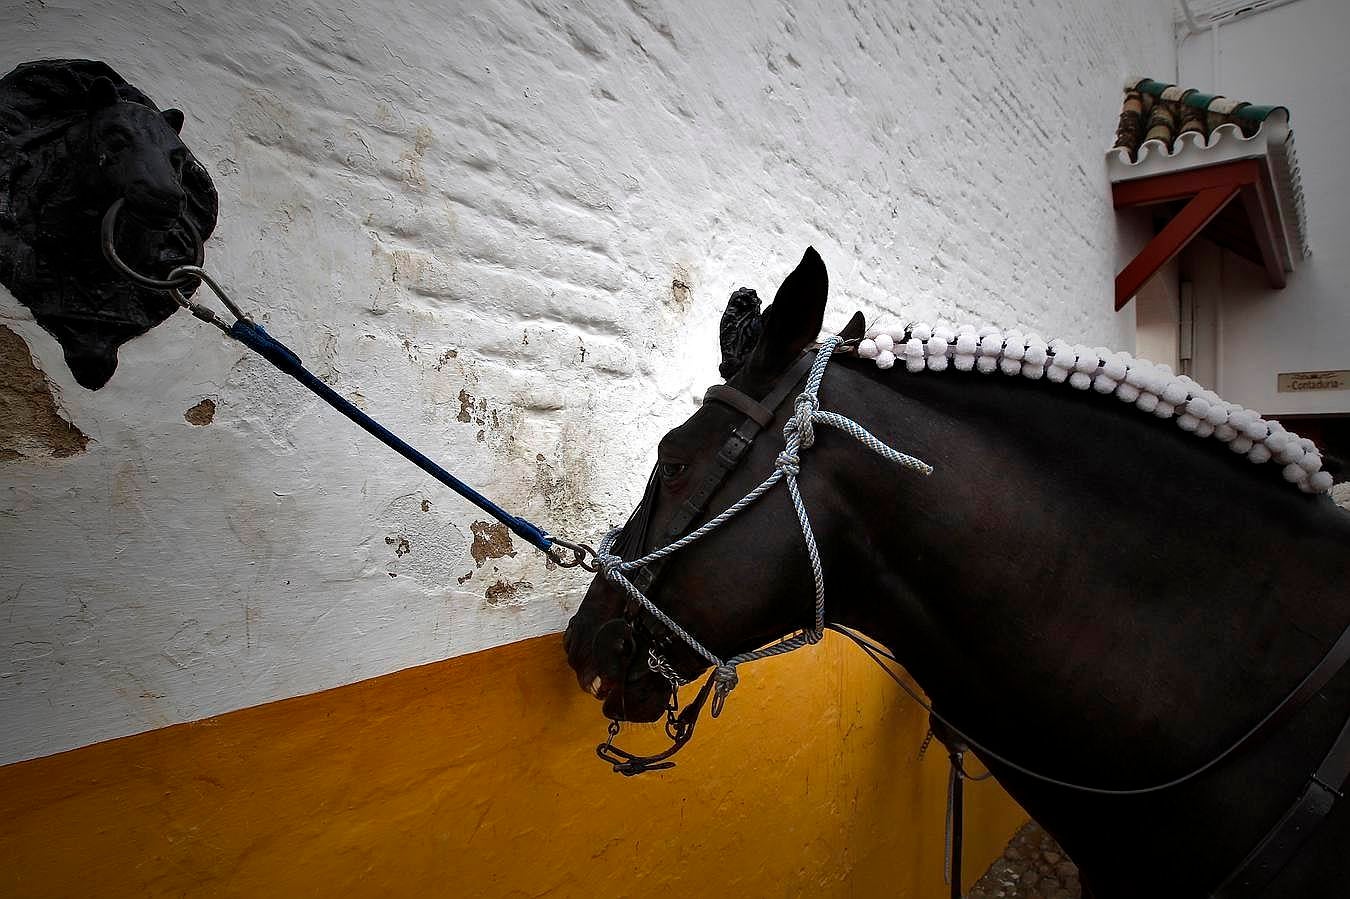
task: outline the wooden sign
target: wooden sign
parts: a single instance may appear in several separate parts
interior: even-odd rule
[[[1277,392],[1299,392],[1315,390],[1343,390],[1350,389],[1350,370],[1326,370],[1316,371],[1279,373],[1277,377]]]

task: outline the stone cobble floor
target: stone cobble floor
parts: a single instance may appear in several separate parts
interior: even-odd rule
[[[1077,869],[1064,853],[1054,839],[1032,821],[1014,835],[1001,855],[966,895],[966,899],[1080,899],[1081,891]]]

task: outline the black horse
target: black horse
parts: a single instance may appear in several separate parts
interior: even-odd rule
[[[821,406],[860,422],[883,441],[936,467],[929,478],[903,471],[839,433],[819,427],[800,479],[827,579],[827,620],[865,632],[891,649],[948,720],[1002,756],[1065,780],[1117,789],[1156,784],[1201,766],[1239,739],[1319,664],[1350,621],[1350,518],[1326,498],[1296,492],[1275,473],[1116,401],[1024,379],[955,372],[913,375],[842,355],[831,363],[820,392]],[[1350,672],[1343,669],[1281,725],[1182,786],[1143,796],[1103,796],[1052,786],[986,758],[1000,782],[1069,851],[1093,897],[1206,896],[1234,869],[1298,796],[1350,714]],[[647,591],[652,601],[722,659],[758,647],[813,622],[812,581],[794,511],[781,488],[668,561]],[[665,629],[640,614],[637,628],[616,629],[613,622],[635,618],[628,595],[597,575],[563,639],[579,681],[615,720],[650,721],[663,716],[671,690],[666,678],[646,663],[646,651]],[[722,402],[709,402],[663,439],[649,491],[618,542],[628,560],[656,547],[745,415]],[[763,316],[762,334],[728,384],[762,399],[821,329],[828,285],[824,263],[810,250]],[[1282,897],[1341,896],[1350,880],[1350,803],[1339,803],[1263,895]],[[708,500],[694,526],[742,497],[773,469],[791,404],[786,404]],[[709,663],[678,640],[661,643],[664,659],[687,680]],[[862,336],[857,316],[844,336]]]

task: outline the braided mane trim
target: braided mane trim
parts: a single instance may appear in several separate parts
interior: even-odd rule
[[[1272,460],[1282,466],[1283,479],[1307,493],[1328,493],[1332,485],[1332,475],[1322,469],[1322,456],[1314,442],[1286,429],[1279,421],[1262,419],[1258,413],[1222,399],[1185,375],[1175,375],[1170,367],[1104,348],[1070,344],[1060,339],[1046,341],[1037,334],[966,325],[929,324],[917,322],[900,329],[872,329],[853,351],[861,358],[873,360],[879,369],[889,369],[901,363],[909,373],[955,369],[1047,380],[1117,398],[1159,418],[1175,420],[1180,429],[1200,437],[1213,437],[1258,465]]]

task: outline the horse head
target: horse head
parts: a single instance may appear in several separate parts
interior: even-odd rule
[[[637,576],[651,601],[714,653],[725,659],[765,644],[781,635],[812,625],[814,601],[811,574],[801,550],[803,535],[785,493],[774,490],[756,503],[753,515],[735,519],[680,552],[678,563],[665,566],[648,582]],[[671,542],[745,496],[772,469],[782,441],[768,438],[752,443],[738,464],[727,466],[724,452],[746,419],[745,411],[723,401],[709,401],[659,441],[657,462],[642,501],[612,545],[615,552],[629,561]],[[565,649],[582,687],[603,701],[604,713],[614,720],[651,721],[663,715],[671,694],[671,674],[681,682],[694,679],[710,663],[668,627],[635,605],[630,595],[604,573],[597,575],[564,634]],[[804,372],[792,366],[820,334],[828,287],[826,267],[814,249],[808,249],[797,268],[783,281],[770,307],[760,317],[758,297],[743,289],[733,295],[722,322],[723,373],[738,393],[761,402],[787,376],[794,386]],[[812,519],[822,533],[836,533],[843,509],[836,497],[812,496]],[[780,428],[790,403],[772,410]],[[832,544],[820,548],[827,558],[835,552]],[[849,327],[861,332],[860,316]]]
[[[218,201],[210,177],[179,137],[185,116],[177,109],[159,110],[151,100],[104,63],[90,60],[44,60],[22,64],[0,79],[0,281],[60,343],[77,382],[93,390],[103,386],[115,370],[119,345],[159,324],[179,307],[166,291],[131,283],[104,261],[99,226],[114,201],[122,201],[125,214],[118,220],[114,242],[120,257],[135,270],[159,279],[178,264],[197,262],[202,241],[215,229]]]

